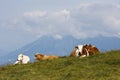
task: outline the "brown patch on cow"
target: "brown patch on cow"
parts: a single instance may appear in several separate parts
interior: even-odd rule
[[[84,51],[85,55],[86,54],[85,50],[87,50],[89,54],[90,55],[94,55],[99,53],[100,52],[98,48],[94,46],[90,45],[92,44],[87,44],[89,45],[86,45],[83,47]]]

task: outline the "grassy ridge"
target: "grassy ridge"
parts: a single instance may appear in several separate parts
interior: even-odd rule
[[[61,58],[54,60],[42,61],[26,64],[28,65],[13,65],[1,66],[0,69],[0,80],[120,80],[120,50],[116,50],[118,51],[113,51],[107,52],[104,54],[99,54],[97,55],[84,58],[71,58],[69,57],[65,58]]]

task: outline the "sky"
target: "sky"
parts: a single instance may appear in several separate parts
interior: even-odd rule
[[[51,36],[55,38],[56,39],[61,39],[65,36],[70,35],[76,38],[88,38],[95,37],[100,35],[105,36],[109,36],[120,37],[120,0],[0,0],[0,49],[6,50],[9,51],[15,50],[44,36]]]

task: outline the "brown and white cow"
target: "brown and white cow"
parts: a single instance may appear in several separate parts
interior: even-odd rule
[[[38,53],[34,55],[36,60],[51,60],[59,58],[58,56],[52,55],[45,55]]]
[[[86,45],[81,45],[75,46],[75,49],[71,52],[70,56],[73,57],[84,57],[97,54],[99,53],[99,49],[96,47],[90,44],[84,44]]]

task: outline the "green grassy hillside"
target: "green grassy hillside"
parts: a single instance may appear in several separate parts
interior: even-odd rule
[[[113,51],[107,52],[103,54],[102,53],[97,55],[92,56],[84,58],[71,58],[69,57],[65,58],[61,58],[54,60],[40,61],[32,63],[31,63],[24,65],[11,65],[1,66],[0,69],[0,80],[120,80],[120,50],[116,50],[118,51]]]

